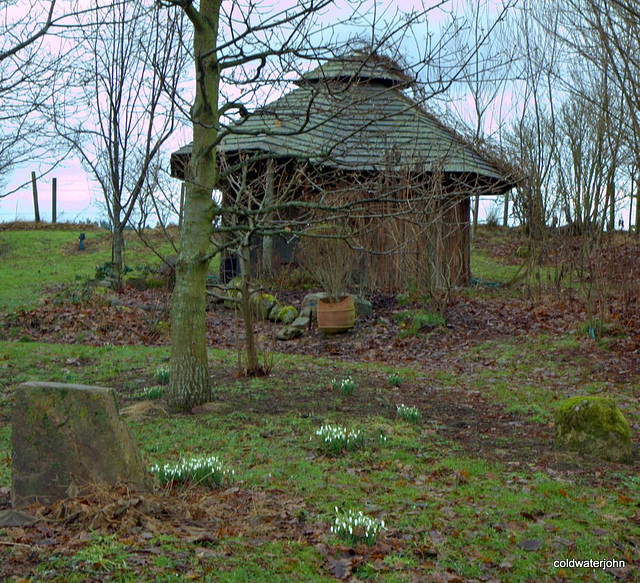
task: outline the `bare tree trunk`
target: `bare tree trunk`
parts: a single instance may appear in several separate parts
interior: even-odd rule
[[[636,237],[640,238],[640,172],[636,178],[636,203],[635,226],[635,231]]]
[[[504,202],[503,217],[502,224],[505,228],[508,224],[509,204],[509,192],[504,193]]]
[[[211,400],[211,392],[206,344],[205,305],[206,276],[208,269],[214,205],[212,194],[218,182],[215,142],[217,137],[219,82],[220,76],[219,65],[215,58],[218,34],[220,0],[202,0],[198,12],[190,4],[184,8],[194,27],[194,51],[196,78],[196,94],[191,114],[193,125],[193,150],[187,174],[187,186],[185,192],[181,244],[176,267],[176,281],[172,297],[171,320],[171,348],[169,402],[176,407],[188,409]]]
[[[203,260],[209,251],[210,221],[207,217],[210,211],[211,201],[209,190],[191,184],[187,186],[181,245],[176,266],[176,280],[171,303],[171,359],[169,399],[171,405],[186,410],[211,400],[211,393],[206,345],[206,334],[205,291],[208,262]]]
[[[264,235],[262,241],[262,274],[265,276],[271,276],[273,273],[273,236]],[[264,203],[266,207],[272,205],[274,198],[274,164],[273,159],[269,159],[267,163],[265,194]],[[269,216],[265,218],[265,222],[267,229],[271,227],[272,218]]]
[[[254,329],[254,320],[252,312],[251,299],[250,295],[251,291],[250,287],[251,281],[251,267],[250,254],[251,250],[249,236],[247,236],[240,249],[242,276],[240,305],[244,322],[245,336],[245,353],[247,360],[245,374],[250,376],[258,374],[260,370],[257,354],[257,350]]]
[[[112,244],[112,263],[116,271],[118,287],[120,288],[123,269],[123,249],[124,247],[123,224],[114,221],[113,225]]]
[[[615,230],[615,186],[613,178],[611,178],[607,186],[607,194],[609,201],[609,219],[608,230],[612,232]]]
[[[629,198],[629,202],[628,221],[627,225],[628,227],[628,232],[631,236],[632,230],[632,223],[634,207],[633,185],[636,183],[636,177],[634,172],[632,170],[630,185],[631,183],[631,190]]]

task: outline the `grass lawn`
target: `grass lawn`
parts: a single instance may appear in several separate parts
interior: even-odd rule
[[[36,305],[44,290],[48,287],[94,277],[96,267],[111,261],[111,234],[103,230],[86,230],[79,226],[76,230],[59,230],[39,229],[19,231],[0,231],[0,309],[10,310],[20,307],[28,308]],[[126,231],[125,236],[125,264],[132,267],[146,265],[156,267],[160,265],[160,258],[151,253],[133,232]],[[164,256],[176,253],[161,233],[151,231],[150,236],[158,252]],[[78,250],[78,235],[81,228],[86,234],[83,251]]]
[[[107,529],[93,533],[72,522],[65,527],[71,540],[87,531],[80,544],[38,549],[39,564],[31,575],[48,580],[81,581],[98,567],[107,580],[155,580],[157,576],[216,581],[330,581],[339,561],[361,580],[428,580],[432,574],[456,574],[460,581],[490,579],[517,581],[574,580],[585,574],[594,581],[611,581],[611,574],[601,570],[561,570],[552,563],[571,558],[637,560],[640,531],[636,510],[640,502],[640,481],[632,469],[613,464],[587,465],[599,478],[550,469],[533,458],[500,460],[494,452],[508,448],[510,443],[488,433],[477,438],[486,441],[486,455],[475,455],[441,427],[436,401],[463,398],[466,393],[444,386],[419,401],[415,396],[426,379],[401,373],[400,387],[387,386],[388,369],[374,364],[342,367],[343,376],[351,376],[355,383],[354,395],[344,395],[331,387],[335,369],[308,357],[282,358],[272,379],[230,380],[217,385],[215,402],[192,415],[170,415],[144,398],[145,387],[162,387],[161,370],[167,359],[167,349],[136,347],[94,347],[1,342],[0,385],[4,398],[0,406],[0,487],[9,487],[9,402],[15,383],[28,380],[54,380],[114,386],[148,466],[204,455],[217,455],[235,474],[217,490],[188,485],[154,495],[156,503],[176,506],[164,516],[165,524],[150,512],[134,530],[114,520]],[[354,551],[330,529],[339,510],[357,510],[386,524],[372,547],[355,544]],[[324,423],[362,431],[365,446],[333,454],[315,433]],[[417,404],[423,417],[412,423],[396,416],[396,406],[407,400]],[[191,537],[178,527],[178,511],[192,516],[188,524],[207,531],[207,537]],[[222,351],[211,351],[213,366],[225,367],[234,356]],[[10,546],[0,548],[5,560],[11,560],[17,550]],[[0,528],[0,540],[10,540],[16,530]],[[550,410],[543,409],[545,423]],[[500,391],[490,396],[499,401]]]

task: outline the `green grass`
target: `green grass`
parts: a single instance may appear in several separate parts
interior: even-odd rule
[[[399,325],[401,329],[398,337],[417,336],[421,333],[428,331],[432,329],[446,325],[446,321],[441,315],[431,311],[425,310],[407,310],[394,314],[394,319]]]
[[[579,394],[602,394],[612,397],[622,409],[629,422],[640,421],[639,412],[635,402],[637,395],[637,384],[615,384],[602,381],[594,381],[588,371],[593,362],[586,357],[573,356],[573,352],[580,346],[574,335],[556,337],[540,334],[486,342],[473,347],[465,357],[466,361],[478,364],[477,373],[469,376],[470,386],[479,391],[492,402],[502,405],[508,412],[539,424],[546,424],[552,421],[555,408],[564,398]]]
[[[511,282],[518,276],[524,275],[526,271],[522,264],[526,261],[523,257],[518,264],[505,264],[487,254],[486,251],[478,249],[472,249],[470,261],[472,276],[481,282],[503,284]],[[529,283],[549,282],[553,281],[555,272],[553,268],[547,266],[537,267],[529,275]]]
[[[471,255],[471,270],[473,277],[486,282],[494,282],[505,283],[511,280],[518,274],[521,269],[521,265],[504,265],[498,262],[489,256],[484,252],[476,249]]]
[[[0,279],[0,309],[10,310],[20,307],[31,307],[36,306],[44,288],[94,277],[96,266],[111,261],[111,234],[105,231],[86,231],[85,250],[79,252],[77,241],[78,232],[70,230],[28,230],[26,231],[0,231],[0,271],[3,275]],[[125,235],[126,244],[125,261],[128,266],[146,265],[159,266],[161,260],[148,250],[134,233],[128,231]],[[173,249],[159,234],[153,233],[153,239],[160,253],[165,255],[176,254]]]
[[[577,482],[568,483],[545,473],[470,457],[428,425],[428,413],[423,426],[398,422],[391,406],[388,416],[367,416],[356,410],[304,413],[293,410],[275,415],[232,406],[224,412],[151,418],[130,422],[146,464],[176,462],[185,457],[216,455],[235,471],[233,487],[281,492],[305,500],[304,517],[325,535],[328,546],[340,543],[330,531],[336,507],[362,509],[368,516],[384,521],[387,528],[378,538],[398,537],[404,542],[392,552],[370,557],[358,564],[353,573],[360,579],[399,580],[424,577],[432,567],[467,578],[491,577],[513,581],[546,581],[556,576],[552,561],[566,558],[568,543],[573,557],[622,558],[626,542],[639,534],[633,519],[640,499],[637,476],[616,471],[615,488],[602,489]],[[138,581],[141,573],[136,561],[150,557],[146,580],[172,580],[170,576],[184,571],[185,560],[196,578],[213,581],[332,580],[324,570],[325,560],[314,547],[301,541],[262,539],[259,545],[249,543],[249,538],[212,533],[221,540],[208,551],[179,538],[164,539],[168,551],[151,555],[144,549],[157,547],[160,543],[97,533],[73,553],[49,555],[38,569],[43,579],[55,573],[59,580],[81,581],[92,568],[111,580]],[[0,349],[10,367],[0,369],[0,385],[4,397],[21,380],[66,380],[72,372],[74,381],[116,385],[121,403],[139,399],[135,381],[148,384],[167,355],[166,349],[138,347],[101,348],[3,342]],[[509,392],[508,376],[535,374],[549,338],[527,342],[525,352],[520,344],[485,344],[476,357],[490,349],[504,370],[503,389],[496,388],[496,381],[477,375],[477,386],[507,404],[507,410],[523,416],[545,415],[554,408],[547,403],[551,388],[543,382]],[[234,381],[219,390],[248,399],[247,391],[277,400],[301,387],[286,384],[287,375],[316,367],[316,372],[324,371],[327,386],[335,371],[308,358],[289,356],[280,360],[279,373],[244,384]],[[330,457],[319,446],[315,431],[322,422],[357,426],[366,436],[363,448]],[[375,379],[386,379],[385,369],[372,364],[344,368],[357,377],[359,389],[367,400],[381,394]],[[9,485],[10,429],[5,415],[0,423],[0,487]],[[218,363],[234,358],[230,353],[212,351],[211,360]],[[539,541],[540,550],[525,550],[521,545],[530,540]],[[609,575],[595,570],[592,580],[607,582]],[[600,469],[604,477],[611,471],[604,464]],[[157,571],[162,570],[164,579],[155,579]],[[388,438],[383,442],[376,438],[382,433]]]

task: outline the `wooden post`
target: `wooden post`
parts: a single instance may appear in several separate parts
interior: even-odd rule
[[[55,224],[57,221],[57,178],[53,177],[52,180],[52,218],[51,222]]]
[[[32,170],[31,174],[32,186],[33,200],[34,208],[35,222],[40,222],[40,218],[38,202],[38,197],[36,179],[36,174]]]
[[[504,195],[504,200],[503,219],[502,224],[505,228],[508,224],[509,201],[509,192],[511,191],[507,191]]]

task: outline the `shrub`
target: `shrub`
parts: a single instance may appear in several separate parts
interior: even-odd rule
[[[485,220],[485,225],[490,229],[495,229],[500,226],[501,219],[500,215],[501,211],[499,204],[494,203],[490,208],[486,215]]]
[[[309,274],[322,288],[328,294],[330,302],[337,302],[344,294],[353,277],[353,266],[357,259],[357,254],[349,243],[349,229],[344,225],[332,223],[313,226],[304,233],[297,246],[296,257]]]

